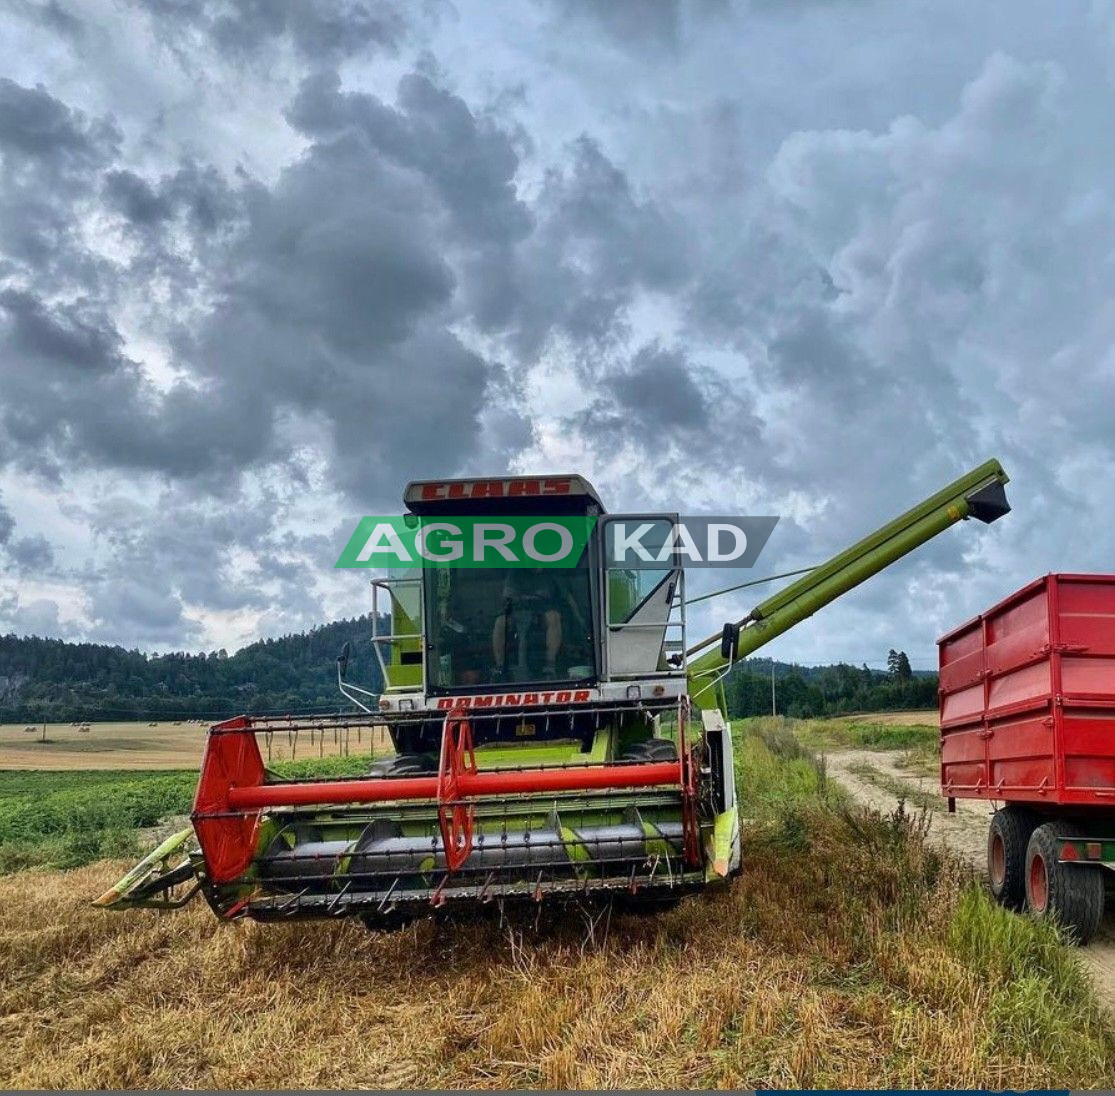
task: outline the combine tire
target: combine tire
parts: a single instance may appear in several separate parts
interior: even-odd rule
[[[361,915],[361,919],[366,929],[373,932],[390,933],[398,932],[409,927],[421,918],[424,914],[406,910],[393,909],[383,912],[371,912]]]
[[[627,894],[615,897],[614,902],[614,907],[617,912],[642,916],[649,915],[656,915],[668,912],[676,908],[682,900],[682,896],[676,895],[642,895],[638,893],[634,895]]]
[[[618,760],[645,763],[668,761],[674,761],[678,759],[677,746],[672,740],[659,738],[652,738],[643,742],[634,744],[624,750]]]
[[[1029,840],[1038,823],[1037,817],[1024,808],[1010,805],[993,814],[989,827],[987,851],[989,884],[992,895],[1000,905],[1013,910],[1021,910],[1025,903],[1026,854]]]
[[[1096,932],[1102,918],[1104,902],[1104,886],[1103,869],[1097,865],[1063,864],[1057,862],[1057,836],[1073,836],[1073,831],[1064,824],[1046,823],[1036,828],[1030,838],[1027,850],[1025,880],[1027,905],[1032,914],[1039,919],[1053,919],[1066,930],[1074,943],[1086,944]]]
[[[437,759],[431,754],[400,754],[374,762],[370,767],[368,773],[369,777],[382,778],[401,777],[436,773],[438,769]]]

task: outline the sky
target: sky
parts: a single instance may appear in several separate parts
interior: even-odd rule
[[[1115,126],[1115,2],[1016,0],[475,0],[0,0],[0,631],[104,642],[150,650],[232,648],[370,609],[367,573],[332,568],[360,515],[399,512],[405,481],[425,477],[578,471],[594,483],[611,511],[779,515],[780,522],[752,573],[693,573],[690,593],[818,562],[990,456],[1006,465],[1014,512],[991,527],[964,522],[769,646],[784,660],[881,664],[892,646],[929,669],[938,636],[1044,571],[1110,571],[1115,529]],[[746,612],[768,587],[702,604],[691,624],[702,633]]]

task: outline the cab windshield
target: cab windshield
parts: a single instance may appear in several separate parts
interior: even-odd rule
[[[590,607],[590,571],[585,557],[574,568],[518,568],[496,569],[433,568],[425,570],[428,654],[427,667],[429,685],[435,688],[454,688],[503,683],[578,682],[595,677],[595,660]]]

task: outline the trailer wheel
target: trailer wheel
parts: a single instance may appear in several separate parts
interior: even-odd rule
[[[1034,830],[1027,848],[1025,877],[1027,906],[1032,914],[1039,919],[1053,918],[1069,933],[1074,942],[1085,945],[1097,931],[1103,914],[1104,898],[1103,869],[1097,865],[1063,864],[1057,862],[1057,837],[1074,835],[1072,828],[1063,823],[1045,823]]]
[[[1009,909],[1018,910],[1023,908],[1026,896],[1025,885],[1027,847],[1031,836],[1038,824],[1038,819],[1033,813],[1022,807],[1010,805],[994,813],[989,826],[987,852],[989,885],[992,894],[998,903]]]

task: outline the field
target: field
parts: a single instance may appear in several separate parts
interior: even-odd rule
[[[197,770],[200,764],[208,723],[184,721],[156,723],[116,722],[83,724],[45,724],[36,725],[33,732],[25,724],[0,724],[0,770],[94,770],[117,769],[150,770]],[[279,761],[315,756],[339,756],[372,750],[368,732],[334,735],[333,731],[302,733],[296,738],[280,732],[272,736],[270,760]],[[379,753],[388,748],[386,731],[377,730],[374,747]],[[267,753],[265,738],[260,747]]]
[[[738,775],[745,812],[745,875],[730,887],[654,919],[552,907],[500,919],[495,911],[457,922],[428,922],[392,936],[368,933],[354,923],[219,926],[202,904],[175,914],[109,914],[87,905],[127,864],[104,860],[70,870],[23,870],[0,878],[0,1085],[7,1087],[383,1087],[540,1086],[544,1087],[843,1086],[1032,1088],[1038,1086],[1102,1087],[1115,1070],[1115,1038],[1074,952],[1060,945],[1052,931],[994,908],[964,863],[926,837],[926,815],[858,810],[784,720],[753,720],[738,729]],[[38,776],[23,800],[90,793],[83,773]],[[102,799],[115,799],[112,780],[147,786],[175,774],[100,774]]]

